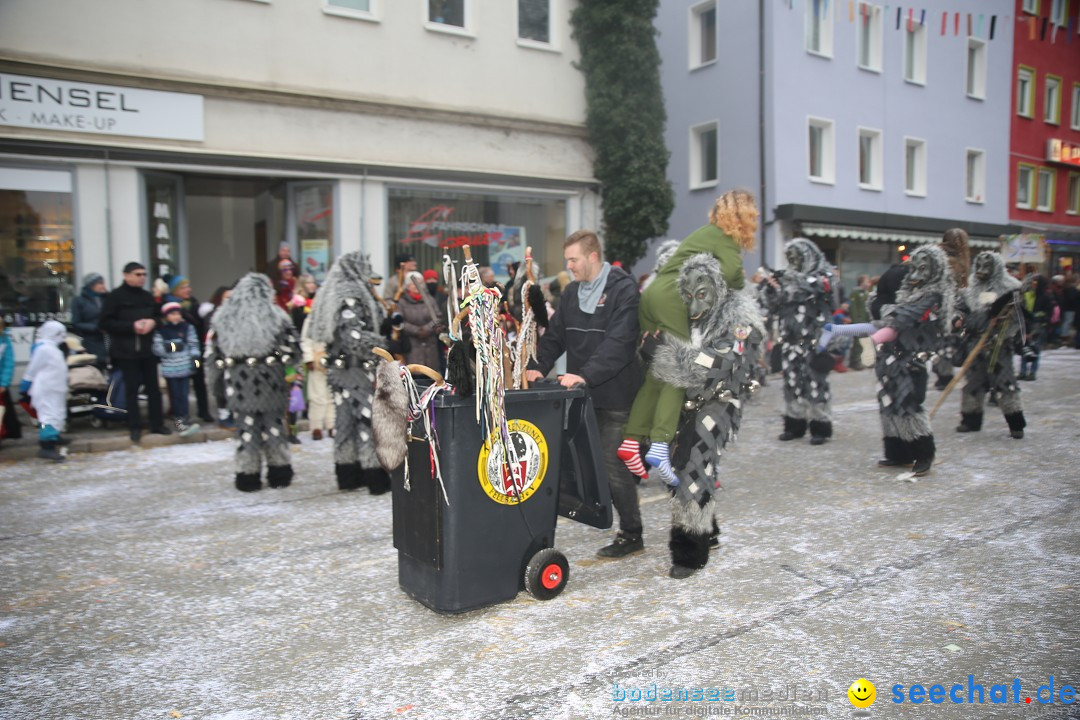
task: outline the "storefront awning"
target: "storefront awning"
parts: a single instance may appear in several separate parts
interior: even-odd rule
[[[902,244],[940,243],[942,234],[840,225],[832,225],[812,223],[805,223],[801,226],[803,234],[809,237],[823,237],[873,242],[881,242]],[[1000,246],[1000,241],[996,238],[969,237],[969,246],[975,248],[997,250]]]

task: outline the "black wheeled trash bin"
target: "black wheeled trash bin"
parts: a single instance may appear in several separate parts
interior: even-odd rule
[[[506,409],[511,439],[521,461],[517,490],[496,449],[486,448],[475,415],[475,400],[445,393],[437,396],[433,403],[439,446],[438,453],[448,504],[437,480],[432,475],[427,441],[409,442],[410,487],[405,489],[403,468],[393,473],[393,539],[398,552],[399,584],[410,596],[435,611],[449,613],[464,612],[512,599],[524,588],[539,599],[552,599],[564,589],[570,572],[565,556],[553,548],[557,514],[599,528],[611,528],[612,512],[608,482],[601,456],[594,411],[586,390],[544,383],[525,390],[507,391]]]

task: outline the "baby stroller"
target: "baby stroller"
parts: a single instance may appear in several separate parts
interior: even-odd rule
[[[67,343],[71,354],[68,358],[68,418],[81,417],[89,414],[91,426],[97,428],[107,427],[108,421],[126,420],[123,383],[119,371],[115,371],[108,377],[97,365],[97,356],[85,352],[77,336],[69,336]]]

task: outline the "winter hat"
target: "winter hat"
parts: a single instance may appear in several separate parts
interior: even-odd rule
[[[438,282],[439,277],[437,272],[432,269],[428,269],[423,272],[423,277],[425,282]]]
[[[162,307],[161,311],[163,316],[164,316],[171,312],[176,311],[182,311],[181,303],[175,302],[166,302]]]
[[[169,287],[170,293],[175,294],[177,290],[184,286],[191,286],[189,281],[185,276],[177,275],[172,277],[169,283]]]
[[[84,276],[83,281],[83,288],[90,287],[104,281],[104,277],[100,273],[92,272]]]
[[[67,330],[63,324],[54,320],[50,320],[41,325],[37,331],[37,338],[40,340],[47,340],[59,344],[66,340]]]

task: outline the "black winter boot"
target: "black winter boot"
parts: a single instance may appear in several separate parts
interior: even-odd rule
[[[831,421],[826,421],[814,420],[809,422],[809,428],[811,436],[810,445],[823,445],[828,439],[832,437],[833,431]]]
[[[921,436],[908,443],[911,453],[915,460],[915,463],[912,469],[915,476],[923,476],[930,472],[936,452],[935,444],[933,436]]]
[[[380,467],[376,467],[362,470],[363,483],[367,485],[371,495],[380,495],[391,491],[391,482],[390,475]]]
[[[784,432],[779,436],[779,440],[784,441],[788,441],[800,438],[805,435],[807,428],[807,420],[792,418],[787,415],[783,416],[784,422]]]
[[[911,465],[914,461],[908,445],[898,437],[892,436],[884,436],[883,441],[885,458],[878,462],[879,467],[906,467]]]
[[[262,482],[258,473],[237,473],[235,477],[235,485],[236,489],[242,492],[253,492],[262,489]]]
[[[267,472],[267,479],[269,487],[274,488],[284,488],[290,485],[294,475],[291,465],[284,465],[280,466],[269,466]]]
[[[669,543],[673,564],[669,572],[669,576],[676,579],[684,579],[705,566],[708,562],[710,533],[694,533],[680,527],[672,525]]]
[[[1011,438],[1020,439],[1024,437],[1024,430],[1026,423],[1023,412],[1012,413],[1004,416],[1009,426]]]
[[[363,471],[359,463],[344,463],[342,464],[335,464],[335,470],[336,478],[339,490],[346,491],[354,490],[358,489],[364,485]]]
[[[963,433],[980,431],[982,426],[983,418],[983,413],[979,412],[969,413],[962,413],[962,422],[956,429],[957,432]]]
[[[57,441],[53,440],[51,441],[39,441],[40,448],[36,457],[49,460],[56,463],[60,463],[65,462],[66,456],[57,449]]]

